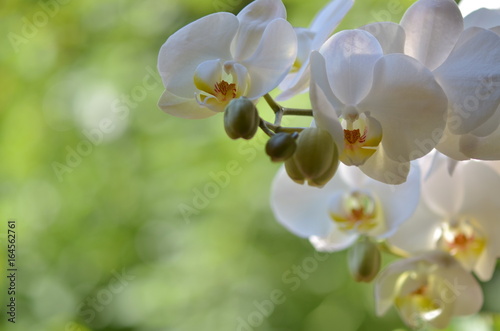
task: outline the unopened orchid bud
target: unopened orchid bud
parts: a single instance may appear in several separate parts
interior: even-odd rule
[[[358,241],[349,249],[347,254],[349,270],[355,281],[360,282],[371,282],[377,275],[380,269],[381,263],[381,254],[377,245],[367,238],[363,238],[362,240]]]
[[[286,170],[290,178],[296,182],[302,184],[307,181],[310,186],[323,187],[334,175],[337,169],[339,162],[339,157],[337,147],[332,137],[328,131],[317,128],[307,128],[299,134],[297,141],[297,148],[294,154],[285,163]]]
[[[296,133],[291,134],[289,133],[280,132],[272,136],[268,141],[266,145],[266,154],[270,157],[273,162],[280,162],[285,161],[292,156],[295,151],[297,147],[296,140],[298,134]]]
[[[244,97],[232,100],[225,109],[224,114],[224,127],[226,132],[230,138],[235,139],[241,138],[246,139],[251,139],[258,130],[260,118],[257,110],[254,104],[248,99]]]

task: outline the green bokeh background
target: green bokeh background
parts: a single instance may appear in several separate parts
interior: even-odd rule
[[[237,13],[248,2],[240,0],[195,0],[25,1],[4,0],[0,6],[0,192],[1,330],[68,331],[109,330],[136,331],[189,331],[193,330],[250,331],[405,330],[394,310],[382,318],[375,317],[371,285],[354,283],[348,276],[344,252],[317,257],[308,241],[294,236],[274,221],[269,204],[269,187],[278,166],[269,162],[263,151],[264,138],[261,134],[251,142],[231,141],[224,133],[221,116],[199,121],[191,121],[172,117],[161,112],[155,104],[163,90],[155,70],[158,50],[170,34],[197,18],[221,10]],[[339,29],[353,28],[376,21],[389,20],[398,22],[411,0],[358,0]],[[8,219],[16,219],[17,243],[17,324],[7,323],[6,240]],[[285,0],[289,19],[294,26],[307,26],[316,12],[325,4],[325,0]],[[493,315],[456,319],[449,330],[495,330],[500,330],[500,321]],[[498,310],[498,278],[486,285],[486,310]],[[308,107],[308,98],[298,98],[288,105]],[[309,270],[302,278],[294,274],[295,265]],[[279,294],[279,304],[269,306],[270,299]],[[269,111],[264,105],[259,105],[261,112]],[[227,178],[221,172],[232,172]]]

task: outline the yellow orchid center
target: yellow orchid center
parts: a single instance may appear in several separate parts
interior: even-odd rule
[[[453,220],[450,222],[445,222],[437,231],[436,235],[438,239],[438,246],[442,249],[448,252],[453,256],[466,268],[470,270],[473,269],[486,246],[486,238],[478,222],[474,218],[468,217],[462,217],[457,220]]]
[[[198,103],[217,112],[223,112],[225,108],[231,100],[241,97],[247,93],[250,81],[246,68],[236,63],[228,61],[224,62],[216,60],[202,62],[197,68],[192,79],[197,90],[195,93]]]
[[[380,123],[369,115],[361,114],[353,117],[349,117],[345,119],[341,119],[341,123],[344,129],[344,149],[339,159],[345,164],[359,166],[365,163],[367,159],[375,153],[382,139],[382,129]]]
[[[423,282],[417,280],[412,277],[413,273],[409,272],[410,273],[403,274],[399,280],[401,288],[412,286],[414,282],[422,282],[415,289],[405,294],[401,293],[396,297],[394,303],[400,314],[407,324],[411,327],[416,328],[421,327],[424,322],[432,320],[440,315],[443,311],[442,302],[436,299],[432,289],[436,280],[435,277],[429,277],[423,280]]]
[[[346,232],[355,231],[361,233],[366,233],[380,225],[382,220],[382,213],[378,203],[373,197],[365,193],[357,191],[354,191],[343,196],[340,211],[331,211],[330,214],[331,219],[337,224],[338,228]]]
[[[221,82],[215,83],[213,91],[214,91],[214,95],[219,101],[220,102],[228,102],[235,98],[237,94],[236,84],[232,83],[230,84],[224,80],[219,81]]]

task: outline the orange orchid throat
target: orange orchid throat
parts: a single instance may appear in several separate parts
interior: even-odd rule
[[[379,122],[368,114],[363,113],[352,118],[341,119],[341,123],[343,127],[344,141],[344,149],[340,156],[340,161],[347,165],[352,165],[359,166],[364,164],[376,151],[382,139],[382,128]]]
[[[357,143],[355,142],[364,143],[366,140],[367,130],[366,126],[363,133],[363,135],[360,134],[360,130],[358,129],[352,130],[348,130],[344,129],[344,138],[349,144],[350,145],[345,144],[347,148],[354,148],[353,144]]]
[[[230,84],[224,80],[219,81],[221,82],[215,83],[214,88],[214,95],[220,102],[224,102],[229,101],[235,98],[237,94],[237,91],[236,84],[232,83]]]

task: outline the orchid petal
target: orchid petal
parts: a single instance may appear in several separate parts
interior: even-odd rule
[[[407,259],[399,260],[389,265],[378,274],[374,286],[376,309],[376,314],[380,316],[385,314],[393,304],[396,296],[399,289],[395,285],[402,274],[409,270],[413,270],[417,268],[418,260],[416,257],[411,259]]]
[[[470,315],[479,312],[483,303],[483,293],[481,287],[471,273],[464,269],[457,260],[445,253],[435,252],[433,259],[435,262],[442,265],[442,267],[437,269],[436,274],[446,280],[445,287],[442,288],[441,297],[444,303],[453,306],[453,315],[457,316]]]
[[[461,153],[469,158],[477,159],[482,160],[500,160],[500,126],[491,134],[485,137],[478,137],[470,134],[464,135],[459,137],[459,149]]]
[[[495,190],[500,186],[500,174],[488,165],[481,162],[467,162],[458,168],[460,177],[463,177],[464,185],[467,189],[465,190],[464,203],[461,204],[461,214],[466,215],[471,215],[479,224],[486,238],[486,246],[475,267],[474,271],[479,278],[483,281],[488,281],[492,277],[495,267],[497,257],[500,257],[500,244],[497,239],[497,236],[500,231],[500,222],[498,222],[498,216],[500,213],[500,197]]]
[[[269,24],[276,19],[286,19],[286,10],[281,0],[255,0],[239,12],[237,18],[239,22],[239,26],[231,48],[235,60],[240,61],[247,59],[252,54],[256,52],[263,34]]]
[[[405,182],[410,169],[410,162],[397,162],[387,157],[383,145],[379,145],[376,151],[364,164],[359,167],[366,175],[380,182],[392,185],[397,185]]]
[[[304,28],[294,28],[295,32],[296,32],[298,49],[297,54],[297,60],[299,64],[303,64],[308,61],[310,53],[313,49],[312,47],[312,43],[314,36],[314,32],[308,29]]]
[[[382,208],[385,222],[385,227],[384,232],[370,233],[371,236],[375,236],[379,239],[387,238],[395,232],[401,224],[408,220],[415,211],[420,199],[420,170],[417,164],[413,163],[407,178],[406,182],[395,186],[385,184],[378,181],[369,181],[366,185],[366,189],[376,192],[379,201]]]
[[[436,78],[445,91],[449,99],[450,115],[460,118],[461,122],[449,130],[455,134],[464,134],[473,130],[488,120],[497,108],[500,102],[500,36],[488,30],[482,29],[472,37],[466,35],[467,41],[463,42],[459,40],[457,45],[448,58],[441,66],[434,71]]]
[[[489,29],[500,25],[500,10],[493,10],[485,8],[481,8],[471,13],[464,18],[464,29],[471,27],[480,27],[485,29]]]
[[[437,145],[436,144],[436,149],[441,153],[447,156],[452,159],[460,161],[470,159],[470,157],[463,153],[460,144],[461,136],[457,135],[451,133],[449,127],[455,125],[453,124],[454,118],[448,120],[447,126],[444,131],[444,133],[441,139]]]
[[[231,59],[231,55],[229,51],[231,43],[238,27],[238,21],[234,15],[227,13],[218,13],[206,16],[182,28],[169,37],[160,50],[158,61],[158,69],[164,85],[167,90],[176,95],[185,98],[192,98],[195,90],[193,79],[193,75],[196,69],[199,64],[208,60],[223,59]]]
[[[163,92],[158,103],[159,108],[167,113],[177,117],[189,119],[201,119],[210,117],[218,113],[204,107],[200,106],[195,100],[194,98],[189,99],[180,97],[173,94],[167,90]]]
[[[324,68],[324,59],[317,51],[314,56],[315,58],[313,65],[315,71],[318,70],[316,77],[316,81],[313,81],[311,87],[310,96],[313,109],[314,120],[318,128],[328,131],[331,135],[340,152],[342,152],[344,145],[344,130],[343,130],[331,101],[332,99],[334,104],[339,102],[331,92],[330,87],[326,80],[325,71],[321,69]]]
[[[455,173],[451,176],[448,171],[448,167],[447,158],[441,158],[436,165],[431,173],[422,185],[422,198],[433,212],[445,218],[460,214],[460,207],[465,200],[464,196],[466,192],[462,175]]]
[[[232,75],[234,82],[236,82],[237,90],[237,97],[247,95],[247,91],[249,83],[249,79],[250,80],[247,68],[242,65],[238,63],[234,63],[230,66],[229,67],[228,74]]]
[[[318,86],[324,94],[336,114],[335,118],[338,122],[338,116],[342,115],[341,111],[346,106],[338,99],[336,95],[332,92],[330,83],[327,75],[327,71],[325,59],[319,52],[315,51],[311,53],[311,85],[318,85]],[[329,117],[330,110],[323,109],[320,105],[314,105],[316,101],[313,92],[310,97],[313,104],[313,111],[315,111],[314,109],[315,107],[317,112],[321,112]]]
[[[362,172],[358,167],[352,166],[347,166],[343,164],[339,164],[338,170],[337,171],[337,175],[340,176],[347,185],[355,190],[358,190],[364,187],[369,183],[371,179]]]
[[[490,135],[496,131],[500,124],[500,106],[499,106],[492,116],[483,124],[470,132],[473,135],[477,137],[486,137]]]
[[[406,33],[406,37],[405,54],[414,57],[431,70],[443,63],[453,48],[460,34],[463,30],[463,19],[460,11],[454,0],[419,0],[407,10],[402,19],[401,23]]]
[[[329,210],[331,202],[331,194],[327,194],[336,190],[348,189],[342,182],[335,177],[321,189],[304,185],[300,185],[292,181],[288,176],[284,168],[281,168],[273,181],[271,193],[271,206],[277,220],[290,231],[295,234],[302,237],[308,237],[312,236],[327,237],[331,232],[334,226],[329,214]]]
[[[274,89],[283,79],[289,71],[296,57],[297,49],[296,35],[292,27],[287,21],[280,19],[276,19],[269,24],[263,33],[261,41],[253,55],[240,63],[248,69],[251,83],[246,96],[250,99],[258,98]]]
[[[385,54],[398,53],[404,53],[405,41],[406,37],[404,29],[399,25],[395,23],[389,22],[376,22],[378,23],[367,24],[359,29],[364,30],[372,34],[379,42]]]
[[[436,234],[440,227],[439,222],[440,217],[427,207],[426,202],[421,201],[414,214],[405,222],[400,226],[394,234],[387,239],[389,245],[410,254],[414,254],[420,252],[432,250],[436,248]]]
[[[383,134],[382,142],[386,155],[395,161],[406,162],[423,156],[430,152],[438,143],[445,126],[445,117],[447,106],[447,98],[443,91],[434,79],[432,73],[416,60],[402,54],[389,54],[380,59],[375,65],[373,78],[374,84],[370,92],[358,106],[360,110],[368,112],[381,123]]]
[[[350,105],[355,105],[363,99],[369,91],[372,85],[372,74],[375,63],[383,54],[382,48],[374,36],[365,31],[359,30],[346,30],[338,33],[333,36],[321,47],[320,52],[324,57],[326,62],[326,68],[331,88],[336,97],[345,104]]]
[[[354,4],[354,0],[333,0],[322,9],[317,15],[314,19],[309,29],[314,32],[315,35],[312,46],[312,50],[318,50],[328,37],[333,32],[340,22],[351,8]]]
[[[292,97],[307,90],[309,88],[310,80],[310,63],[309,58],[312,48],[312,40],[314,36],[314,33],[308,29],[300,28],[295,28],[298,44],[298,51],[294,66],[298,66],[298,71],[296,72],[289,73],[280,84],[279,87],[283,92],[279,94],[276,98],[277,101],[282,101],[287,100]]]
[[[334,252],[342,250],[352,245],[357,239],[358,235],[354,233],[346,233],[340,230],[335,227],[334,226],[332,230],[326,237],[312,236],[309,239],[311,243],[317,251],[324,252]]]
[[[209,94],[213,94],[215,84],[221,81],[222,77],[222,62],[218,59],[216,60],[211,60],[203,62],[197,67],[194,76],[194,83],[196,88]]]
[[[284,91],[276,97],[276,101],[284,101],[289,99],[296,95],[306,92],[309,88],[311,76],[310,69],[310,61],[308,60],[306,64],[302,66],[298,72],[290,74],[284,79],[283,83],[279,87]]]
[[[490,281],[494,273],[497,262],[498,254],[498,249],[495,253],[491,247],[487,247],[478,260],[476,265],[474,268],[474,272],[482,282]],[[495,243],[489,244],[494,247],[499,246]],[[490,239],[488,243],[490,243],[494,239]]]

